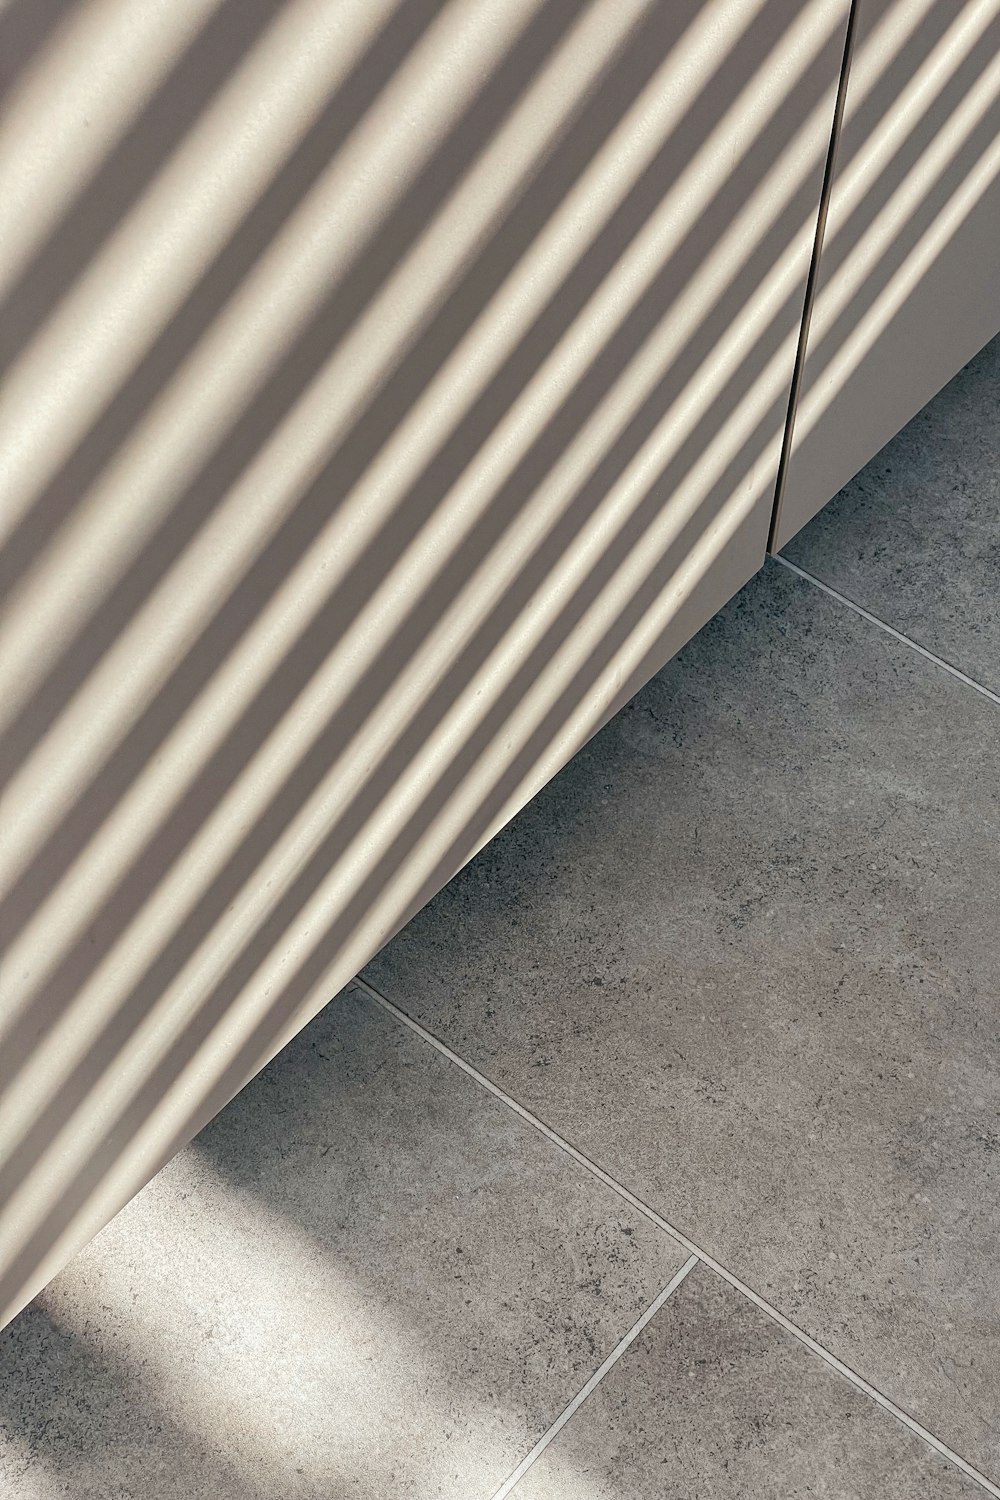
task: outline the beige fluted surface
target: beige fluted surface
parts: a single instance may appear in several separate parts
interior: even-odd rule
[[[0,183],[10,230],[3,247],[3,470],[4,994],[0,1033],[0,1310],[8,1319],[762,563],[847,18],[847,0],[337,0],[116,0],[40,5],[12,2],[1,16],[7,86]]]
[[[775,534],[780,549],[1000,328],[1000,0],[857,0],[856,35],[803,374]]]

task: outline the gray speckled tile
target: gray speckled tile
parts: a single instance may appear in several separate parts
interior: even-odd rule
[[[671,1240],[370,1001],[352,990],[334,1003],[180,1155],[125,1210],[0,1338],[0,1492],[6,1500],[198,1500],[272,1500],[489,1496],[687,1257]]]
[[[783,550],[785,556],[995,692],[1000,692],[1000,339],[995,337]]]
[[[797,1500],[819,1496],[840,1500],[981,1500],[984,1491],[704,1267],[692,1272],[512,1492],[514,1500]]]
[[[1000,891],[1000,717],[994,705],[773,562],[368,966],[368,979],[581,1148],[978,1467],[1000,1476],[1000,968],[996,922]]]

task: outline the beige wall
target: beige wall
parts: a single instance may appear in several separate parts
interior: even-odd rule
[[[9,1318],[365,961],[763,561],[846,22],[847,0],[336,0],[132,0],[32,5],[13,0],[2,17],[7,80],[0,188],[10,227],[3,249],[3,565],[8,602],[3,641],[5,983],[0,1027],[0,1309]]]
[[[856,34],[804,368],[775,533],[775,547],[782,547],[1000,328],[1000,0],[858,0]]]

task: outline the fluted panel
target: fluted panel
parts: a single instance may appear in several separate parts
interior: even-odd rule
[[[0,189],[12,229],[3,249],[3,565],[8,605],[3,648],[5,986],[0,1036],[0,1306],[10,1315],[363,964],[762,563],[846,29],[847,0],[293,0],[123,0],[33,7],[14,0],[5,14],[7,91]]]
[[[857,0],[856,33],[802,375],[775,534],[775,546],[780,549],[1000,328],[1000,0]]]

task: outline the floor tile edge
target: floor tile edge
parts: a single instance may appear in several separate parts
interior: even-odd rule
[[[506,1500],[519,1482],[593,1392],[699,1261],[699,1256],[692,1254],[658,1294],[540,1438],[535,1445],[493,1494],[490,1500]]]
[[[771,554],[770,559],[821,591],[920,656],[1000,707],[1000,695],[899,631],[850,598],[779,554]]]
[[[610,1367],[694,1266],[700,1261],[897,1421],[996,1500],[1000,1500],[1000,1488],[915,1419],[828,1350],[652,1208],[459,1055],[359,975],[347,987],[353,987],[431,1046],[480,1086],[685,1249],[690,1257],[599,1369],[566,1410],[569,1414],[556,1419],[561,1428]],[[504,1500],[516,1482],[512,1474],[490,1500]],[[535,1458],[528,1454],[524,1468],[513,1471],[520,1479]],[[557,1433],[551,1429],[546,1445]]]

